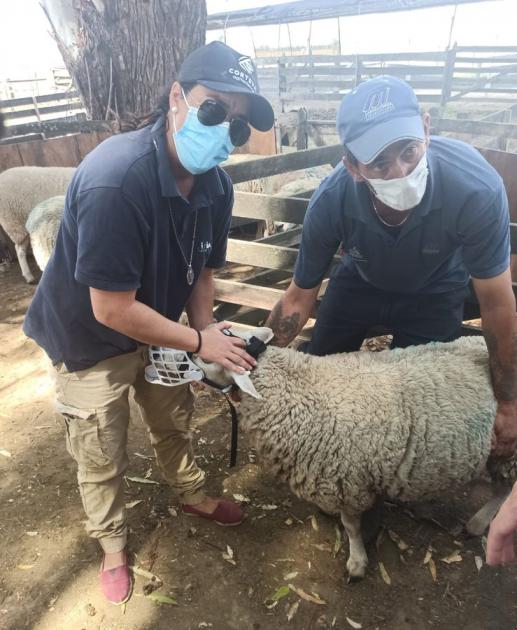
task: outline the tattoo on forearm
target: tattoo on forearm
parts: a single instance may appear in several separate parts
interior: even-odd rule
[[[511,347],[507,349],[502,349],[497,338],[492,332],[485,330],[484,335],[489,353],[492,381],[495,395],[498,400],[505,401],[512,401],[517,399],[517,334],[512,335]]]
[[[281,302],[279,302],[274,307],[266,323],[266,325],[272,328],[274,335],[272,343],[278,346],[287,346],[296,336],[299,330],[300,322],[300,313],[295,312],[287,316],[283,316]]]

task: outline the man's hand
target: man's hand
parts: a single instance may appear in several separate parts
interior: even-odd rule
[[[200,352],[198,354],[204,361],[217,363],[230,370],[241,374],[248,370],[253,369],[257,364],[256,360],[243,349],[246,345],[245,341],[238,337],[229,336],[223,333],[224,329],[231,327],[231,322],[221,322],[214,325],[211,325],[201,331],[202,344]]]
[[[517,401],[498,402],[497,411],[492,438],[492,451],[494,455],[504,457],[510,457],[517,449]]]
[[[510,563],[515,559],[514,540],[514,534],[517,529],[517,482],[513,488],[512,492],[503,504],[490,526],[487,542],[487,563],[492,566]]]

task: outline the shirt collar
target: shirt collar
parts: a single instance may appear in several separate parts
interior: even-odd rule
[[[166,137],[165,133],[165,115],[162,115],[153,125],[151,129],[151,136],[156,152],[158,168],[158,174],[160,183],[161,191],[163,197],[182,197],[178,189],[174,175],[170,167],[169,158],[167,151]],[[225,194],[225,192],[218,166],[207,172],[196,176],[190,199],[194,207],[210,204],[214,198]]]

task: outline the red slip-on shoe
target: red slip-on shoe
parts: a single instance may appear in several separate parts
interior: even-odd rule
[[[127,561],[127,555],[124,553],[124,564],[112,569],[104,570],[104,557],[101,565],[100,576],[100,584],[101,590],[108,601],[116,605],[122,604],[128,601],[131,595],[132,589],[132,580]]]
[[[186,504],[182,504],[181,507],[183,513],[189,516],[195,516],[207,519],[212,520],[219,525],[224,526],[235,526],[241,524],[245,518],[245,514],[241,507],[236,503],[220,498],[219,497],[217,507],[213,513],[207,513],[199,510],[194,506]]]

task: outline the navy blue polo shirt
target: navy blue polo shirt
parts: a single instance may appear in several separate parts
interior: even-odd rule
[[[78,167],[67,192],[65,209],[54,252],[46,268],[24,321],[24,332],[45,350],[54,364],[63,362],[69,371],[85,369],[104,359],[133,351],[138,347],[136,341],[101,324],[94,318],[88,287],[109,291],[136,290],[136,299],[173,321],[178,319],[193,289],[186,281],[187,266],[179,249],[173,230],[172,219],[185,256],[189,260],[197,210],[197,220],[192,265],[197,279],[203,267],[217,268],[224,265],[233,201],[233,187],[230,179],[221,169],[216,168],[196,177],[193,189],[187,201],[179,192],[169,164],[163,117],[154,124],[136,131],[111,137],[94,149]]]
[[[427,153],[429,175],[425,194],[421,202],[411,213],[405,224],[399,230],[384,227],[373,213],[370,193],[364,182],[357,183],[342,164],[338,165],[312,196],[303,226],[302,240],[294,275],[295,282],[300,288],[309,289],[319,284],[340,244],[346,253],[332,275],[345,277],[348,286],[355,288],[371,285],[385,291],[409,294],[423,294],[440,293],[466,287],[470,276],[482,279],[494,277],[506,270],[510,261],[509,215],[508,202],[502,179],[477,150],[465,143],[448,138],[432,137]]]

